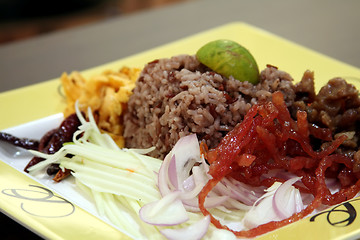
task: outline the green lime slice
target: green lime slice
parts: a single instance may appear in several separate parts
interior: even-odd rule
[[[220,39],[221,40],[212,41],[206,44],[197,51],[196,56],[199,61],[214,71],[228,78],[232,76],[236,79],[243,82],[247,81],[253,84],[257,84],[259,81],[259,73],[258,66],[254,58],[248,50],[236,42],[229,40]]]

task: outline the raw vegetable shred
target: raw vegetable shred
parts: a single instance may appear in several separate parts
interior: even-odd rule
[[[32,174],[52,163],[59,163],[61,167],[70,170],[80,188],[86,191],[93,198],[100,214],[108,219],[121,230],[138,239],[157,239],[161,236],[171,239],[234,239],[238,237],[255,237],[301,219],[310,214],[322,205],[333,205],[354,197],[360,190],[359,178],[354,177],[344,185],[339,184],[329,189],[327,181],[335,178],[336,166],[342,165],[348,172],[352,172],[355,164],[350,157],[336,153],[336,149],[347,139],[346,135],[338,135],[334,140],[329,131],[308,123],[306,113],[298,110],[296,121],[291,118],[281,92],[274,92],[270,102],[256,104],[249,110],[242,122],[226,135],[216,148],[210,149],[193,134],[181,138],[163,161],[144,155],[153,149],[120,149],[108,134],[101,134],[89,109],[89,123],[85,120],[77,107],[77,114],[82,124],[74,135],[72,143],[66,144],[57,152],[51,155],[33,151],[34,154],[46,160],[28,169]],[[319,149],[313,149],[311,143],[315,138],[327,142],[326,147]],[[352,176],[359,176],[355,171]],[[332,174],[327,173],[330,168]]]

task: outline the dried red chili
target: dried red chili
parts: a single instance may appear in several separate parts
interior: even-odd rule
[[[72,141],[73,133],[77,130],[81,123],[76,114],[74,113],[65,118],[59,127],[55,129],[48,131],[41,139],[37,150],[44,153],[51,154],[55,153],[61,148],[64,143]],[[56,174],[54,180],[59,181],[63,179],[69,175],[69,171],[63,172],[57,164],[53,164],[47,169],[47,173],[50,175]],[[28,172],[28,168],[29,168],[44,160],[39,157],[33,157],[29,162],[24,169],[25,172]]]

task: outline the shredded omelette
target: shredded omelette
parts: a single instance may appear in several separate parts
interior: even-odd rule
[[[69,74],[63,73],[60,79],[64,90],[67,105],[64,111],[65,117],[75,112],[75,102],[78,101],[80,110],[87,114],[87,108],[90,107],[100,130],[109,134],[120,147],[124,147],[124,139],[122,136],[123,127],[121,117],[134,87],[141,70],[137,68],[122,67],[119,71],[108,70],[103,72],[88,79],[84,78],[81,73],[75,71]]]

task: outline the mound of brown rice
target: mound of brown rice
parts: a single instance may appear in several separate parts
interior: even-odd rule
[[[241,82],[232,78],[227,79],[213,72],[197,61],[195,56],[181,55],[166,59],[156,60],[147,64],[141,73],[133,93],[129,99],[127,112],[124,117],[124,134],[126,147],[145,148],[155,146],[156,150],[151,154],[156,157],[162,158],[168,153],[179,138],[195,132],[200,140],[205,140],[209,147],[215,147],[224,135],[240,122],[247,111],[251,106],[261,100],[268,100],[273,92],[279,90],[283,92],[288,105],[292,104],[295,98],[294,86],[290,75],[270,66],[261,72],[261,79],[259,84],[253,85],[247,82]]]

